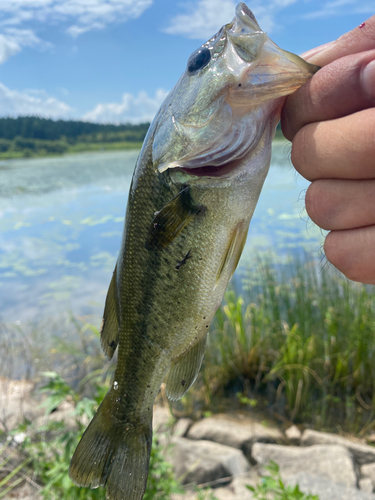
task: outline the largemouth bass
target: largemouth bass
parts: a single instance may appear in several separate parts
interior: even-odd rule
[[[152,436],[152,419],[153,403],[165,376],[167,396],[174,401],[180,399],[196,379],[204,353],[209,325],[222,300],[228,282],[235,270],[245,243],[250,221],[269,167],[272,141],[284,98],[306,82],[318,68],[281,49],[270,40],[246,5],[241,3],[236,7],[235,18],[190,56],[184,73],[161,107],[149,129],[136,165],[129,194],[122,245],[106,300],[100,340],[105,353],[110,359],[118,346],[118,360],[113,383],[77,447],[70,466],[70,477],[78,486],[107,486],[107,498],[114,500],[141,500],[146,487]]]

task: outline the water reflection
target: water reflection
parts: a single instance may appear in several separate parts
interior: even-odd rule
[[[119,249],[127,197],[132,174],[138,151],[74,155],[60,158],[7,161],[0,162],[0,314],[5,322],[14,322],[54,315],[68,308],[76,314],[100,313]],[[272,165],[250,227],[250,231],[241,264],[245,265],[257,252],[272,251],[279,259],[292,252],[307,250],[318,256],[322,235],[317,228],[304,222],[302,213],[304,204],[300,196],[309,184],[296,174],[288,159],[288,149],[281,143],[275,144]]]

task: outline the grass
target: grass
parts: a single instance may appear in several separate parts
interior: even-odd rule
[[[69,464],[74,451],[85,429],[110,386],[112,378],[113,363],[103,363],[98,367],[99,356],[94,346],[99,342],[99,333],[97,328],[89,323],[75,321],[76,333],[80,343],[56,339],[50,354],[52,365],[54,355],[60,358],[59,374],[55,371],[44,372],[39,375],[43,385],[39,384],[38,394],[44,396],[43,403],[46,418],[43,424],[25,420],[16,429],[0,431],[0,499],[4,497],[26,479],[43,500],[106,500],[105,488],[94,489],[80,488],[73,484],[68,475]],[[143,500],[170,500],[172,494],[184,492],[178,481],[174,476],[171,464],[165,460],[168,444],[159,444],[158,435],[154,434],[150,460],[148,483]],[[69,421],[48,419],[62,403],[69,404],[71,409]],[[216,500],[209,490],[201,490],[197,488],[197,500]],[[10,450],[6,458],[2,459],[3,450]],[[25,436],[21,444],[15,437]],[[16,460],[10,461],[16,453]]]
[[[375,429],[375,300],[374,288],[348,281],[331,267],[318,265],[307,258],[303,261],[291,260],[288,264],[276,267],[266,258],[262,258],[244,274],[241,290],[230,289],[212,324],[203,365],[197,382],[181,401],[171,405],[176,415],[207,416],[214,412],[238,409],[254,414],[268,414],[282,421],[295,422],[319,429],[349,432],[364,436]],[[51,343],[37,340],[46,338],[46,330],[35,328],[29,332],[18,329],[2,335],[7,361],[16,358],[12,346],[24,347],[21,356],[27,361],[29,374],[36,380],[44,380],[43,394],[47,395],[45,412],[50,413],[63,401],[69,400],[74,406],[74,416],[78,430],[71,433],[63,423],[54,422],[46,429],[32,429],[30,422],[18,432],[27,430],[29,438],[23,443],[23,458],[32,460],[34,477],[46,498],[62,498],[69,490],[69,498],[105,499],[101,489],[84,493],[69,482],[67,472],[70,457],[84,427],[85,420],[89,419],[109,387],[114,367],[114,362],[103,363],[104,357],[100,350],[97,326],[71,317],[69,322],[71,333],[62,335],[63,324],[49,326],[58,333]],[[155,444],[153,454],[149,489],[164,483],[163,491],[177,487],[169,466],[163,462],[163,451]],[[38,368],[50,370],[39,379],[31,360],[39,358]],[[16,474],[2,485],[8,487],[19,478]],[[298,496],[281,496],[282,499],[306,499]],[[154,493],[150,498],[169,499]],[[12,368],[11,362],[2,366]],[[30,466],[24,463],[22,470]]]
[[[303,423],[316,428],[336,430],[344,429],[358,434],[364,434],[375,427],[375,316],[374,312],[375,294],[372,287],[350,282],[331,267],[323,267],[307,260],[303,262],[293,261],[277,269],[267,259],[258,261],[253,269],[246,272],[241,293],[230,290],[226,293],[225,300],[217,313],[211,329],[202,370],[196,385],[175,408],[188,413],[223,410],[236,407],[251,411],[264,410],[282,420]]]
[[[364,436],[375,427],[375,288],[348,281],[331,267],[318,265],[307,258],[301,261],[295,259],[277,268],[267,259],[259,259],[243,276],[242,290],[229,289],[211,327],[203,365],[197,381],[180,402],[172,403],[174,414],[195,417],[230,408],[236,408],[254,413],[265,412],[284,421],[301,423],[317,429],[343,430]],[[1,332],[2,349],[7,352],[0,374],[12,376],[20,365],[16,359],[22,359],[22,365],[27,367],[26,375],[37,381],[40,371],[57,371],[73,388],[89,397],[95,388],[94,379],[103,368],[104,357],[99,344],[97,326],[71,316],[64,324],[61,320],[48,321],[27,331],[17,327]],[[110,378],[115,363],[105,362],[104,366]]]
[[[171,404],[175,414],[195,417],[230,408],[237,408],[254,413],[265,412],[284,421],[301,423],[317,429],[343,430],[364,436],[375,427],[375,288],[348,281],[331,267],[318,265],[307,258],[300,262],[295,259],[279,267],[273,266],[269,259],[260,259],[244,274],[242,290],[230,289],[211,326],[203,365],[197,381],[180,402]],[[80,321],[71,316],[65,324],[57,320],[24,331],[17,327],[1,333],[2,349],[7,353],[0,374],[10,376],[18,367],[17,359],[22,359],[22,366],[27,366],[27,375],[37,381],[40,371],[56,371],[74,388],[85,396],[90,396],[95,388],[94,379],[103,368],[104,357],[99,344],[97,327],[84,320]],[[104,366],[110,378],[115,363],[105,362]],[[39,360],[38,365],[33,364],[34,359]]]
[[[275,462],[271,461],[269,465],[264,468],[269,474],[262,477],[260,482],[256,487],[248,486],[247,487],[253,494],[253,498],[257,500],[319,500],[319,497],[314,495],[306,494],[300,491],[298,484],[294,486],[289,486],[285,485],[281,477],[279,467]]]

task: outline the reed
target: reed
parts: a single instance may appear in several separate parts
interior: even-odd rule
[[[224,302],[217,312],[209,338],[202,372],[199,382],[204,400],[212,406],[221,398],[240,393],[243,401],[255,401],[259,407],[265,408],[288,420],[305,423],[321,428],[342,426],[356,432],[366,432],[374,425],[375,409],[375,333],[375,288],[348,281],[330,266],[322,266],[306,258],[302,261],[294,259],[285,265],[276,267],[267,259],[258,259],[254,267],[245,273],[242,291],[228,290]]]

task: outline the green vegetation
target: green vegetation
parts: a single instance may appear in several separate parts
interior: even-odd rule
[[[350,282],[331,267],[321,267],[315,263],[294,261],[277,269],[267,260],[259,260],[254,267],[246,273],[243,283],[245,288],[240,295],[231,290],[226,293],[225,301],[218,311],[211,329],[203,365],[198,381],[180,403],[172,404],[178,414],[201,414],[207,411],[225,411],[227,407],[267,413],[284,421],[300,422],[316,428],[336,430],[342,429],[363,435],[375,426],[375,313],[375,295],[373,287]]]
[[[59,421],[50,420],[43,426],[35,426],[30,422],[26,422],[13,432],[13,434],[26,433],[27,437],[23,442],[21,448],[22,455],[26,457],[0,484],[0,498],[22,481],[24,476],[33,478],[39,488],[39,494],[46,500],[56,500],[62,498],[73,500],[85,499],[90,500],[105,500],[105,490],[101,488],[92,490],[75,486],[68,477],[68,470],[71,457],[88,422],[92,417],[102,397],[103,391],[108,389],[107,384],[97,386],[97,390],[92,398],[83,397],[78,393],[55,372],[43,373],[50,382],[40,391],[47,394],[44,404],[46,408],[46,417],[55,409],[57,404],[68,401],[72,404],[73,408],[71,415],[76,425],[73,426],[63,420]],[[172,473],[172,466],[166,462],[163,456],[164,450],[159,444],[155,435],[151,454],[149,478],[144,500],[168,500],[172,493],[182,491]],[[99,382],[100,377],[98,373],[95,379]],[[22,475],[13,479],[21,471]]]
[[[267,414],[282,421],[294,421],[320,429],[349,431],[364,436],[375,428],[375,339],[374,288],[349,282],[330,267],[324,267],[308,261],[294,261],[277,268],[265,259],[258,261],[244,276],[241,294],[229,289],[223,304],[218,311],[211,329],[204,362],[198,380],[182,400],[171,405],[176,416],[190,415],[194,417],[237,408],[253,413]],[[42,342],[26,349],[39,359],[38,367],[51,370],[43,375],[46,413],[50,414],[61,402],[68,402],[72,408],[73,427],[66,422],[52,420],[43,427],[27,422],[17,432],[26,432],[27,436],[22,445],[21,455],[11,471],[19,464],[23,464],[12,477],[0,483],[0,495],[24,474],[38,484],[44,498],[95,499],[104,498],[103,490],[88,490],[77,488],[68,480],[67,471],[71,455],[86,424],[106,392],[113,374],[114,362],[105,362],[100,349],[97,328],[91,324],[72,318],[76,332],[54,337],[53,345]],[[178,485],[163,457],[163,449],[154,441],[146,500],[159,499],[167,500]],[[265,478],[256,491],[259,500],[266,500],[271,488],[280,500],[314,500],[297,489],[289,489],[281,483],[274,465],[269,479]],[[6,352],[12,358],[12,346],[22,345],[22,338],[38,343],[38,328],[30,332],[24,332],[19,342],[20,330],[10,332]],[[6,445],[10,435],[3,433],[0,442]],[[43,331],[39,330],[39,338],[43,339]]]
[[[41,375],[44,385],[37,391],[39,395],[44,396],[42,405],[45,409],[45,422],[32,422],[26,420],[13,431],[0,431],[0,494],[0,498],[6,498],[7,494],[26,479],[44,500],[105,500],[105,488],[92,489],[76,487],[69,478],[68,471],[72,455],[87,425],[110,386],[114,364],[108,363],[98,369],[99,358],[96,349],[91,348],[92,341],[99,342],[99,330],[91,324],[74,321],[80,343],[73,344],[56,339],[54,346],[50,351],[50,355],[61,359],[60,372],[43,372]],[[170,500],[172,493],[183,493],[184,491],[174,476],[171,465],[164,458],[169,445],[161,445],[158,441],[158,436],[154,433],[150,462],[149,476],[144,500]],[[216,500],[209,490],[201,490],[197,488],[197,500]],[[70,409],[63,418],[57,419],[52,417],[60,404]],[[68,382],[61,373],[69,377],[76,367],[80,369]],[[25,436],[21,444],[15,438],[21,435]],[[2,459],[3,451],[7,451],[6,458]],[[70,364],[64,363],[70,357]]]
[[[110,124],[99,124],[81,121],[54,120],[30,116],[32,117],[0,118],[0,159],[11,159],[27,157],[35,157],[57,155],[82,152],[112,150],[140,149],[148,129],[149,123],[133,125],[129,124],[116,125]],[[277,126],[275,139],[284,139],[280,125]]]
[[[280,475],[279,467],[275,462],[271,461],[269,465],[265,467],[269,474],[269,475],[262,477],[260,483],[257,487],[247,486],[248,489],[253,492],[254,498],[258,500],[319,500],[319,496],[307,495],[301,492],[298,485],[294,486],[285,486]]]
[[[78,121],[53,120],[36,117],[20,117],[16,118],[0,118],[0,159],[28,157],[55,155],[88,151],[128,149],[140,149],[149,126],[148,123],[135,125],[127,124],[120,125],[100,124]]]

